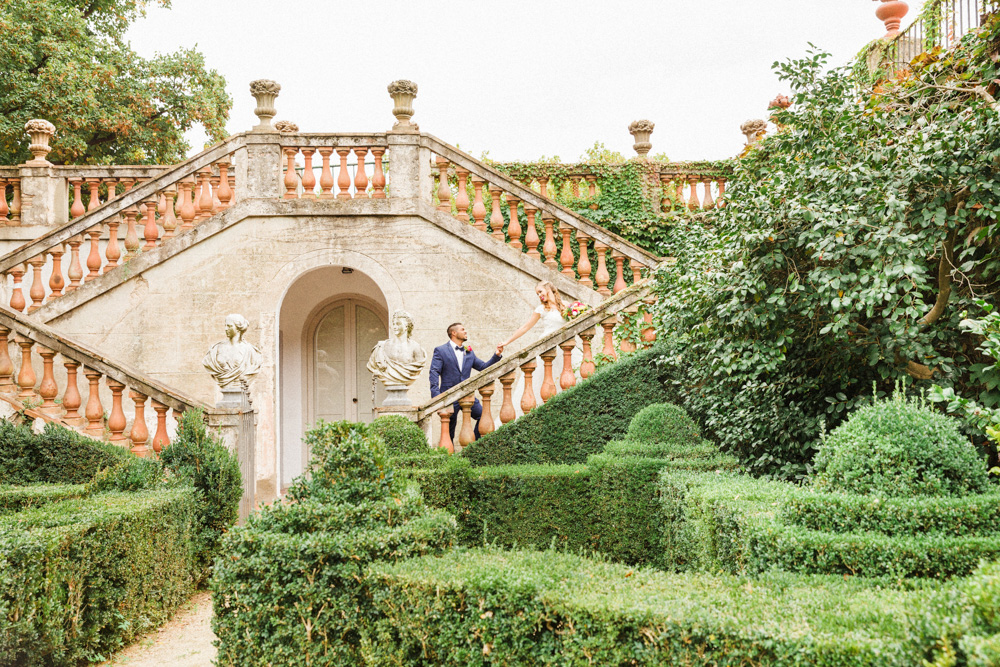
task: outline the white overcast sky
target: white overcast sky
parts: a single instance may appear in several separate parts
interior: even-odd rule
[[[665,0],[489,1],[356,0],[352,2],[307,0],[174,0],[171,10],[153,9],[127,33],[134,49],[144,56],[195,46],[204,53],[208,64],[225,76],[234,104],[227,130],[234,133],[250,129],[255,122],[248,83],[255,78],[272,78],[282,85],[276,120],[291,119],[305,132],[388,131],[393,121],[386,85],[396,78],[412,79],[419,87],[414,120],[426,131],[477,156],[486,151],[497,160],[532,160],[544,155],[574,161],[596,141],[632,156],[628,123],[644,117],[654,121],[653,153],[665,152],[675,160],[715,159],[733,156],[744,142],[738,126],[746,119],[765,117],[767,101],[788,90],[770,69],[773,61],[804,56],[810,42],[833,54],[833,64],[846,64],[867,42],[885,33],[873,0]],[[904,27],[917,15],[924,0],[913,0]],[[190,134],[200,151],[204,134]]]

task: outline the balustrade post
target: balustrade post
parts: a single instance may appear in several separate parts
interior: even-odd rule
[[[479,430],[480,436],[493,432],[495,429],[491,411],[491,404],[492,396],[495,391],[495,383],[490,383],[478,389],[482,399],[482,414],[479,420]]]
[[[677,201],[679,208],[683,210],[686,206],[685,199],[683,193],[683,188],[684,182],[683,177],[676,176],[674,181],[675,185],[675,197]]]
[[[313,170],[312,161],[315,149],[309,148],[302,148],[304,164],[301,180],[301,184],[303,189],[302,198],[315,199],[316,178]],[[155,439],[154,441],[154,450],[155,448]]]
[[[576,379],[572,365],[572,352],[576,346],[575,337],[559,344],[560,349],[563,351],[563,366],[559,381],[559,386],[564,390],[568,389],[576,384]]]
[[[542,216],[543,221],[545,238],[543,248],[545,259],[543,263],[550,268],[554,270],[559,270],[555,259],[556,251],[557,250],[554,238],[554,224],[555,220],[543,211]]]
[[[127,423],[126,417],[122,405],[123,399],[123,395],[126,385],[110,378],[107,378],[107,384],[112,394],[112,408],[107,421],[108,430],[111,434],[109,440],[112,442],[121,442],[127,439],[124,433]]]
[[[502,388],[502,402],[499,417],[501,424],[505,424],[513,421],[516,417],[516,412],[513,404],[512,395],[512,386],[516,379],[516,369],[499,378]]]
[[[613,293],[607,286],[610,280],[610,275],[607,268],[606,252],[610,248],[602,242],[595,242],[594,247],[598,257],[598,266],[595,275],[598,293],[604,296],[609,296]]]
[[[33,274],[32,285],[29,291],[29,295],[32,300],[32,304],[28,308],[29,313],[33,312],[42,306],[45,298],[45,289],[43,285],[42,270],[45,263],[45,254],[29,259],[28,263],[32,268]]]
[[[619,344],[619,348],[622,352],[629,353],[636,351],[637,347],[636,342],[632,340],[631,335],[631,329],[623,335]],[[632,305],[626,309],[627,317],[623,319],[623,324],[632,322],[636,318],[638,310],[637,306]]]
[[[459,399],[459,403],[462,414],[462,424],[459,439],[459,443],[463,449],[473,442],[475,439],[474,427],[472,421],[471,411],[475,401],[474,394],[470,394]]]
[[[90,248],[86,264],[89,272],[85,277],[83,281],[88,282],[100,276],[101,260],[99,250],[99,242],[102,229],[100,224],[95,227],[87,231],[90,241]]]
[[[11,393],[15,391],[16,387],[12,378],[14,371],[14,366],[9,354],[9,336],[11,329],[0,326],[0,393]]]
[[[625,256],[617,250],[613,250],[612,255],[616,268],[616,276],[613,288],[613,293],[616,294],[627,288],[627,285],[624,278],[624,267],[623,267]]]
[[[32,366],[32,353],[31,351],[34,341],[21,335],[17,335],[15,341],[21,349],[21,363],[17,379],[17,383],[20,388],[17,397],[23,403],[26,399],[31,400],[35,398],[34,386],[36,381],[36,375]]]
[[[594,331],[592,329],[579,333],[582,342],[583,358],[580,369],[580,374],[582,379],[588,379],[594,372],[596,367],[592,355],[591,341],[594,336]]]
[[[572,280],[576,280],[576,272],[574,268],[574,257],[571,245],[571,237],[572,227],[564,222],[560,222],[559,227],[562,237],[562,248],[559,257],[559,264],[561,273],[568,276]]]
[[[99,190],[101,179],[99,178],[88,178],[87,180],[89,195],[89,200],[87,210],[88,213],[93,211],[100,207],[101,203],[99,199]]]
[[[726,205],[725,198],[724,200],[726,179],[720,178],[717,182],[718,186],[718,190],[717,205],[718,208],[724,208]]]
[[[320,153],[322,165],[321,168],[321,174],[319,182],[321,192],[319,196],[320,199],[331,199],[335,196],[333,191],[334,181],[330,161],[333,152],[333,148],[319,148],[318,151]]]
[[[473,175],[472,180],[474,191],[474,198],[472,210],[472,214],[475,228],[481,231],[487,231],[485,220],[486,211],[483,199],[483,195],[482,191],[485,181],[477,176]]]
[[[525,244],[527,248],[526,254],[533,259],[540,260],[541,256],[537,248],[540,242],[537,230],[535,219],[537,209],[525,204],[526,225],[525,238]]]
[[[371,196],[374,199],[382,199],[386,198],[385,190],[386,182],[385,173],[383,168],[382,159],[386,149],[381,147],[372,147],[371,152],[373,156],[374,164],[372,183],[373,192]]]
[[[146,219],[144,227],[144,234],[145,244],[142,248],[143,251],[155,249],[159,234],[159,230],[155,218],[157,201],[154,197],[144,202],[146,213]]]
[[[544,176],[536,178],[539,184],[540,194],[543,197],[548,197],[547,186],[550,179]]]
[[[38,351],[43,361],[43,374],[41,382],[39,386],[38,393],[43,401],[39,409],[43,413],[50,416],[58,416],[61,411],[61,406],[53,400],[58,396],[58,387],[54,377],[53,363],[56,353],[55,351],[39,345]]]
[[[584,178],[586,180],[588,188],[588,198],[592,199],[596,197],[596,187],[597,175],[585,175]]]
[[[507,234],[510,240],[509,244],[511,248],[520,251],[523,246],[520,239],[522,231],[518,219],[518,211],[519,199],[508,194],[506,200],[508,206],[509,220]]]
[[[74,236],[66,242],[70,247],[70,254],[71,254],[69,266],[67,273],[70,282],[65,289],[66,293],[72,292],[78,288],[83,277],[82,266],[80,262],[79,249],[83,242],[81,236]]]
[[[697,192],[697,185],[700,179],[695,175],[688,175],[688,181],[690,188],[690,196],[688,202],[688,209],[695,212],[701,208]]]
[[[62,257],[65,252],[65,246],[62,244],[58,244],[47,252],[52,258],[53,264],[49,282],[50,292],[50,298],[56,298],[62,295],[65,282],[62,273],[61,261]]]
[[[0,226],[9,224],[9,220],[8,216],[9,210],[7,203],[6,197],[7,181],[4,179],[0,179]]]
[[[602,354],[606,357],[613,359],[617,359],[617,354],[615,350],[613,338],[613,331],[618,322],[618,318],[614,315],[602,321],[601,325],[603,329],[604,339]]]
[[[467,181],[469,172],[456,166],[455,170],[457,181],[457,191],[455,199],[455,204],[457,209],[456,218],[462,222],[468,223],[469,219],[469,215],[468,211],[470,203],[467,188]]]
[[[448,213],[451,213],[451,196],[450,187],[448,179],[448,168],[449,162],[445,157],[437,156],[435,162],[439,175],[439,183],[437,193],[439,203],[436,210]]]
[[[670,175],[661,173],[660,176],[661,191],[660,208],[661,213],[666,213],[672,210],[670,199],[668,195],[670,178]]]
[[[553,376],[553,362],[557,354],[556,348],[552,348],[540,354],[544,364],[543,381],[540,390],[540,396],[544,404],[557,393],[555,382]]]
[[[500,202],[501,190],[496,185],[489,188],[489,193],[492,200],[492,209],[490,219],[490,225],[493,237],[502,243],[505,242],[505,238],[503,228],[504,221],[500,207]]]
[[[93,437],[101,437],[104,435],[103,420],[103,408],[100,401],[99,381],[102,376],[100,372],[84,366],[84,372],[89,384],[89,393],[88,400],[85,411],[85,417],[87,420],[86,434]]]
[[[580,198],[580,184],[581,176],[577,175],[570,175],[569,178],[571,185],[571,191],[573,198]]]
[[[24,311],[26,304],[22,289],[22,281],[25,271],[24,263],[11,268],[9,272],[12,276],[13,282],[12,293],[10,303],[11,309],[20,312]]]
[[[165,207],[165,211],[161,221],[164,230],[163,237],[164,241],[174,236],[177,225],[177,221],[175,215],[175,205],[174,200],[176,196],[176,192],[172,190],[168,190],[164,192]],[[110,223],[109,225],[109,237],[110,235]]]
[[[592,289],[594,284],[590,277],[592,268],[587,247],[591,238],[583,232],[578,230],[576,235],[579,248],[579,257],[577,269],[579,276],[578,282],[583,285]]]
[[[523,374],[524,383],[520,406],[523,414],[527,414],[536,407],[537,403],[535,398],[533,384],[533,373],[538,365],[534,358],[521,365],[520,368]]]
[[[83,179],[71,179],[69,181],[73,188],[73,194],[74,198],[70,208],[70,213],[71,219],[76,219],[83,216],[86,211],[82,199],[82,191]]]
[[[297,191],[298,179],[295,169],[295,158],[298,152],[298,148],[294,147],[286,147],[282,149],[286,159],[285,176],[284,174],[283,183],[285,190],[283,197],[285,199],[293,199],[298,197]]]
[[[656,301],[655,297],[651,296],[643,299],[646,308],[643,316],[645,325],[642,331],[642,340],[645,347],[650,347],[656,340],[656,333],[653,324],[652,308]]]
[[[10,205],[10,218],[8,224],[10,226],[20,226],[21,222],[21,214],[22,206],[20,189],[21,184],[19,179],[14,179],[10,181],[12,188],[12,197]]]
[[[184,179],[178,183],[181,190],[180,198],[181,204],[179,211],[182,220],[181,229],[186,231],[193,228],[196,215],[193,199],[194,182]],[[128,242],[126,237],[126,248],[128,248]],[[126,219],[128,217],[126,210]]]
[[[229,175],[228,171],[230,164],[224,160],[218,163],[219,175],[220,181],[217,194],[220,204],[220,209],[224,210],[230,207],[233,195],[233,190],[229,182]]]
[[[368,183],[365,162],[368,151],[367,147],[354,148],[354,152],[357,162],[356,171],[354,184],[355,188],[354,198],[369,198],[367,191]]]
[[[213,215],[219,212],[222,208],[221,202],[218,197],[219,193],[220,180],[220,176],[213,174],[210,171],[209,182],[211,187],[212,199],[212,207],[210,212]],[[211,166],[206,168],[211,170]]]
[[[450,427],[451,417],[453,413],[453,407],[449,406],[448,408],[442,410],[437,413],[440,419],[440,431],[439,448],[444,449],[450,454],[455,454],[454,445],[450,435]]]
[[[145,403],[148,397],[140,392],[130,390],[129,395],[135,404],[135,414],[132,428],[130,432],[131,448],[132,453],[140,457],[144,458],[149,456],[149,450],[146,444],[149,437],[148,429],[145,423],[145,414],[144,416]]]
[[[637,262],[633,260],[629,260],[630,266],[633,276],[633,285],[641,281],[642,280],[641,273],[642,266]]]
[[[210,218],[213,214],[213,199],[211,187],[209,180],[212,173],[211,167],[205,167],[198,172],[201,180],[201,192],[199,204],[199,209],[198,222]]]
[[[705,176],[702,180],[704,188],[703,208],[706,210],[712,210],[715,206],[715,202],[712,196],[712,192],[711,191],[713,180]]]
[[[170,442],[167,431],[166,420],[166,412],[170,408],[152,399],[152,407],[156,413],[157,423],[157,429],[152,442],[153,450],[158,454],[165,448],[169,446]]]
[[[82,401],[78,388],[77,373],[80,363],[64,356],[63,363],[66,373],[67,381],[67,385],[63,395],[62,406],[66,410],[62,420],[75,426],[82,425],[83,420],[78,411]]]
[[[126,223],[126,233],[124,243],[127,258],[130,259],[134,257],[139,253],[140,247],[140,243],[136,226],[139,213],[137,207],[128,207],[124,212]],[[88,277],[84,281],[88,281],[92,278]],[[194,212],[192,206],[192,221]],[[88,268],[91,262],[88,258]]]
[[[339,157],[339,170],[337,182],[339,190],[337,197],[339,199],[351,199],[350,191],[351,179],[348,169],[347,159],[351,151],[349,148],[337,148],[336,151]]]

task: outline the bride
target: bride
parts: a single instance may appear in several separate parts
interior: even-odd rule
[[[526,322],[505,341],[498,346],[501,350],[533,328],[540,321],[543,327],[539,339],[550,335],[565,324],[562,313],[564,306],[560,296],[552,283],[548,281],[542,281],[534,288],[540,302]],[[536,359],[537,366],[532,375],[532,383],[535,396],[536,406],[542,404],[540,392],[544,377],[544,364],[540,357]],[[517,416],[523,414],[520,407],[524,384],[523,374],[519,374],[513,389],[512,396]],[[563,354],[561,349],[556,348],[557,354],[553,364],[553,380],[558,391],[560,388],[559,380],[563,367]],[[577,349],[573,349],[574,362],[579,364],[578,356],[582,358],[582,353]]]

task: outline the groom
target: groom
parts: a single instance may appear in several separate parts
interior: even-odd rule
[[[480,360],[465,343],[468,339],[468,335],[462,323],[454,323],[448,327],[447,332],[450,342],[434,348],[429,374],[432,398],[468,379],[472,370],[482,371],[500,360],[502,350],[498,347],[495,354],[487,361]],[[482,413],[482,405],[476,398],[470,414],[476,423],[474,431],[476,440],[480,437],[478,423]],[[450,424],[450,434],[453,441],[458,417],[461,410],[458,402],[454,402]]]

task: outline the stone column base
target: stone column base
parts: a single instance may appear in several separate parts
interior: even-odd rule
[[[400,415],[413,422],[417,422],[417,406],[383,406],[381,407],[376,407],[375,412],[377,417],[389,415]]]

